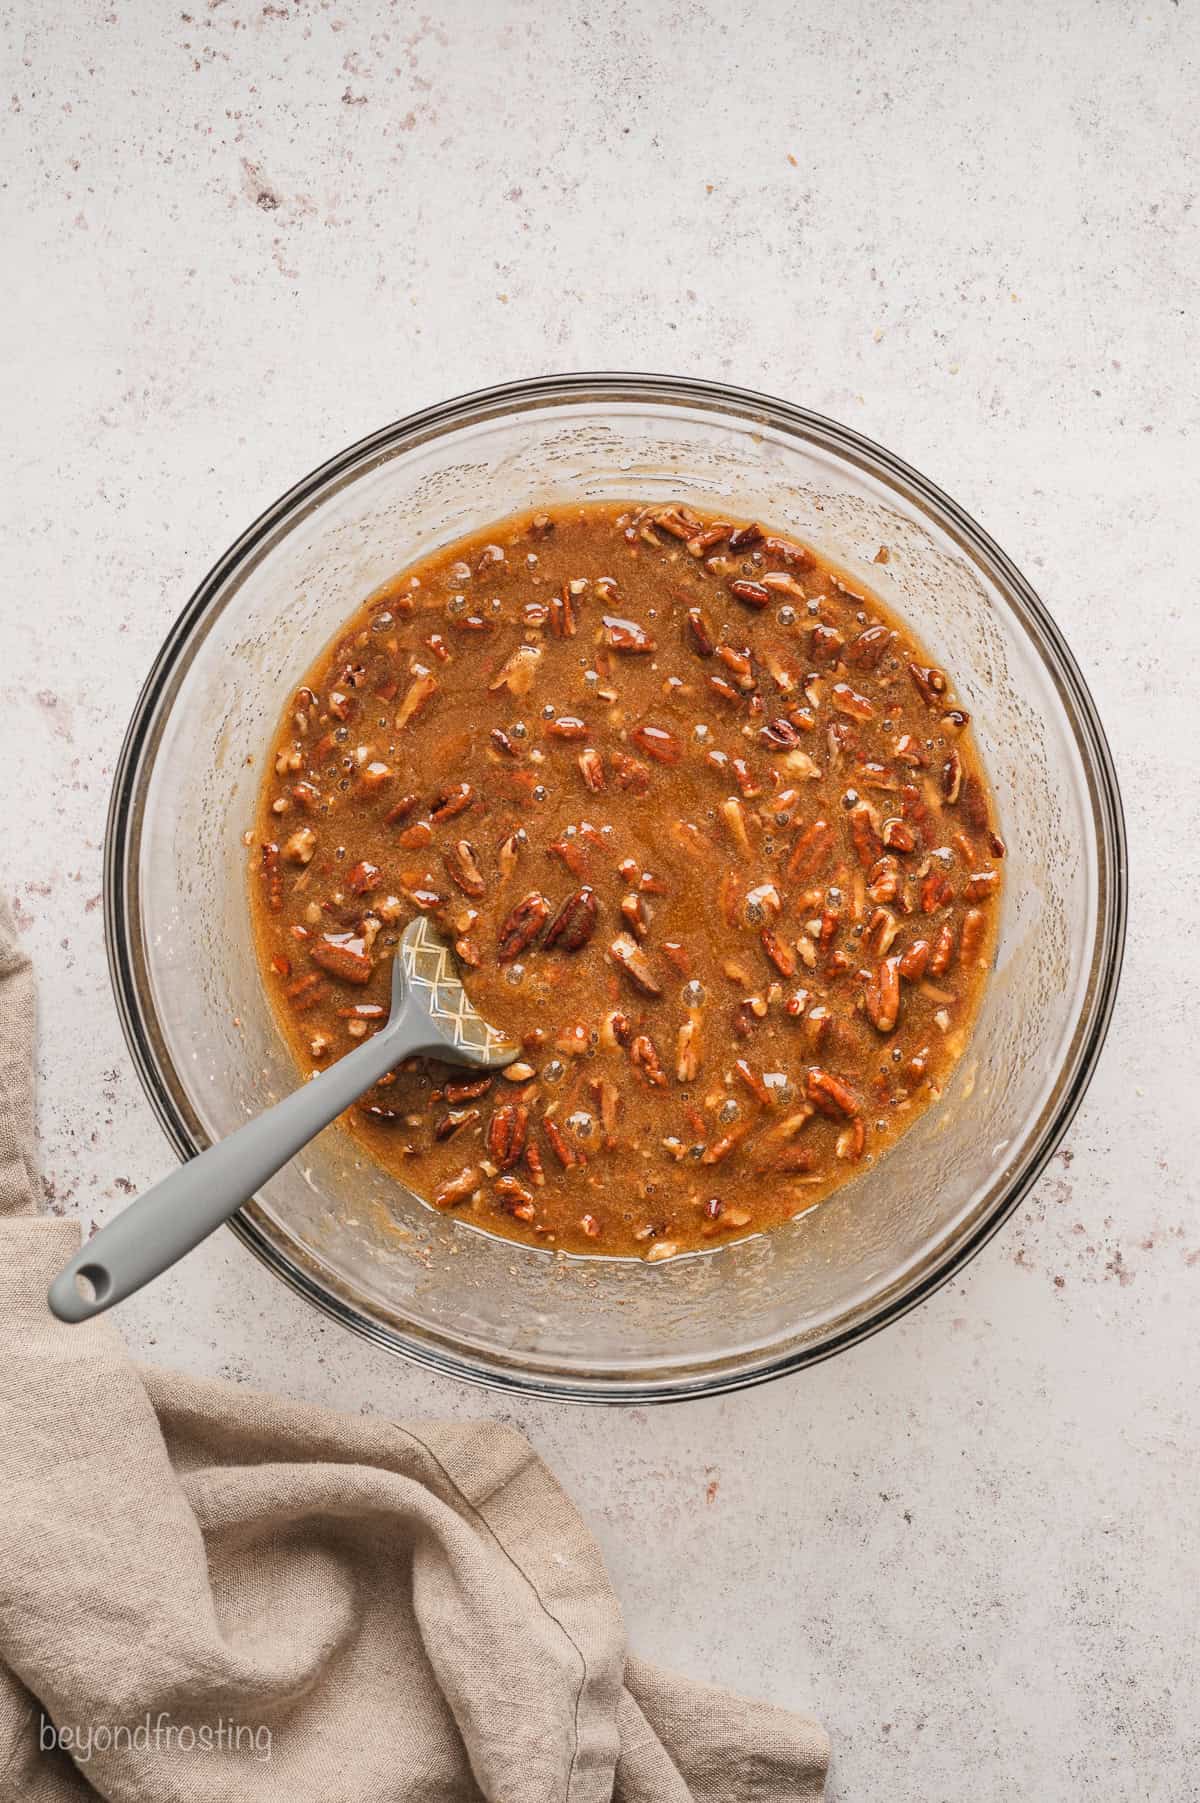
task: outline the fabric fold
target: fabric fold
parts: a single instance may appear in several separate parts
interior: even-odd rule
[[[332,1412],[130,1361],[110,1316],[77,1328],[55,1322],[45,1304],[46,1283],[78,1244],[77,1224],[34,1216],[32,980],[2,910],[0,917],[0,1800],[42,1803],[101,1797],[120,1803],[283,1803],[605,1803],[802,1803],[822,1797],[828,1746],[814,1722],[665,1674],[627,1656],[621,1614],[598,1549],[582,1518],[519,1433],[498,1424],[402,1423]]]

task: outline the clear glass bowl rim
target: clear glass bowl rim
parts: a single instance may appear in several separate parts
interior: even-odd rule
[[[140,969],[136,866],[141,807],[164,717],[227,581],[267,538],[351,479],[366,460],[403,451],[432,436],[504,414],[575,401],[671,404],[755,419],[828,450],[896,488],[989,573],[1042,658],[1061,696],[1089,782],[1099,876],[1098,909],[1087,992],[1079,1023],[1040,1131],[1007,1181],[1001,1181],[974,1228],[898,1295],[891,1295],[849,1327],[810,1347],[793,1349],[744,1369],[716,1360],[697,1375],[652,1385],[635,1380],[583,1385],[569,1378],[497,1367],[397,1332],[348,1305],[270,1239],[252,1210],[241,1210],[228,1225],[266,1266],[315,1306],[373,1343],[448,1376],[490,1388],[558,1400],[629,1405],[681,1400],[748,1387],[829,1358],[903,1316],[963,1268],[1004,1224],[1039,1177],[1066,1132],[1085,1094],[1107,1035],[1123,959],[1128,893],[1127,852],[1123,808],[1113,758],[1093,700],[1066,641],[1036,592],[992,538],[940,488],[886,449],[839,422],[779,398],[704,379],[637,372],[578,372],[508,382],[453,398],[409,415],[346,447],[288,490],[247,528],[202,579],[168,633],[138,696],[114,772],[105,833],[103,886],[105,935],[111,984],[127,1047],[155,1115],[179,1157],[186,1160],[205,1149],[177,1107],[159,1057],[149,984]]]

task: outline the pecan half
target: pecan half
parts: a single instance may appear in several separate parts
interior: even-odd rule
[[[572,952],[579,950],[591,939],[597,919],[598,905],[595,891],[585,884],[565,900],[549,925],[543,942],[545,950],[559,945],[563,951]]]
[[[738,578],[729,583],[730,593],[745,605],[760,610],[768,606],[772,598],[770,589],[758,582],[742,578]]]
[[[549,902],[538,892],[532,891],[516,904],[507,917],[500,931],[498,942],[498,958],[501,963],[512,962],[530,947],[541,931],[549,915]]]
[[[960,935],[960,957],[964,965],[971,965],[979,963],[986,928],[985,917],[979,908],[971,908],[965,914],[962,923]]]
[[[892,957],[880,961],[864,990],[864,1006],[872,1025],[880,1032],[886,1034],[894,1031],[898,1019],[900,1003],[900,957]]]
[[[570,1168],[577,1164],[586,1162],[584,1155],[569,1144],[557,1123],[550,1115],[543,1117],[541,1125],[560,1164],[565,1168]]]
[[[525,1148],[528,1124],[528,1107],[519,1103],[506,1103],[494,1111],[488,1127],[486,1141],[489,1156],[501,1170],[509,1170],[519,1161]]]
[[[924,977],[931,955],[931,945],[926,939],[916,939],[900,956],[899,970],[902,978],[907,981],[918,982]]]
[[[876,862],[880,849],[880,842],[875,830],[871,807],[866,802],[858,802],[850,811],[848,818],[850,836],[858,860],[864,869],[870,869]]]

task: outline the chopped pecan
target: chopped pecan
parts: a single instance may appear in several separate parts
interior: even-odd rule
[[[941,926],[934,941],[927,967],[929,975],[939,977],[945,974],[949,969],[953,960],[955,948],[955,932],[953,924],[948,921]]]
[[[481,1180],[481,1173],[477,1168],[467,1166],[455,1176],[444,1181],[436,1188],[432,1199],[435,1206],[439,1208],[447,1208],[455,1206],[467,1200],[478,1187]]]
[[[654,976],[645,954],[629,934],[620,934],[611,943],[608,949],[609,960],[630,979],[637,989],[650,996],[661,995],[661,987]]]
[[[526,1221],[533,1220],[536,1212],[535,1198],[531,1191],[509,1172],[497,1178],[494,1187],[495,1194],[503,1201],[508,1212],[517,1218]]]
[[[827,820],[820,817],[798,832],[794,840],[785,865],[785,874],[789,880],[795,882],[808,880],[817,875],[828,863],[834,844],[834,832]]]
[[[874,670],[892,641],[893,635],[889,629],[881,625],[874,625],[864,629],[846,648],[845,662],[859,668]]]
[[[811,628],[809,636],[809,651],[813,661],[819,664],[832,664],[837,662],[843,650],[844,640],[836,630],[819,622]]]
[[[644,723],[634,728],[630,735],[631,741],[652,758],[661,763],[671,765],[678,764],[682,755],[682,745],[676,736],[668,729]]]
[[[638,622],[611,615],[603,615],[602,620],[604,642],[613,650],[626,655],[637,655],[653,653],[656,648],[656,640]]]
[[[819,1066],[812,1066],[806,1072],[806,1098],[822,1113],[828,1116],[853,1117],[861,1112],[859,1103],[852,1089],[840,1078]]]
[[[653,1042],[648,1036],[643,1034],[632,1039],[629,1049],[629,1056],[632,1064],[646,1083],[652,1087],[665,1087],[668,1081]]]
[[[464,1081],[447,1081],[443,1091],[445,1100],[449,1105],[456,1106],[466,1101],[474,1100],[487,1093],[493,1085],[493,1078],[486,1076],[481,1078]]]
[[[988,897],[997,890],[999,883],[999,873],[992,869],[973,873],[969,876],[963,890],[964,899],[974,901]]]
[[[587,788],[593,792],[601,792],[606,788],[604,765],[601,754],[594,747],[587,747],[579,754],[577,762]]]
[[[588,733],[586,722],[580,717],[564,714],[546,722],[545,732],[548,737],[563,740],[578,740],[586,737]]]
[[[769,560],[783,562],[788,568],[806,570],[815,566],[815,557],[807,547],[776,536],[767,536],[762,541],[762,552]]]
[[[801,734],[786,718],[778,717],[759,729],[759,737],[766,745],[787,749],[792,749],[800,744]]]
[[[857,859],[864,869],[870,869],[876,863],[880,848],[880,842],[875,830],[872,809],[867,803],[859,801],[851,809],[848,816],[849,831]]]
[[[516,647],[489,685],[489,692],[494,692],[506,687],[511,695],[518,698],[528,693],[535,679],[543,654],[542,646],[522,643]]]
[[[772,1103],[772,1095],[759,1074],[757,1074],[745,1059],[738,1058],[733,1066],[735,1073],[758,1102],[765,1107]]]
[[[549,915],[549,903],[539,892],[531,891],[511,910],[500,931],[498,943],[498,958],[501,963],[512,962],[528,949],[537,938]]]
[[[895,749],[896,758],[913,768],[922,768],[928,765],[929,760],[919,741],[912,735],[905,733],[897,742]]]
[[[681,1083],[690,1083],[697,1075],[700,1065],[699,1015],[693,1010],[686,1021],[681,1024],[677,1034],[676,1057],[676,1076]]]
[[[749,1123],[736,1123],[706,1147],[700,1158],[700,1164],[710,1167],[720,1163],[734,1151],[749,1131]]]
[[[986,792],[980,779],[973,775],[965,778],[962,784],[961,797],[961,804],[966,821],[972,831],[985,834],[990,829],[989,812]]]
[[[364,895],[379,886],[381,872],[378,867],[364,860],[353,866],[346,876],[346,886],[356,894]]]
[[[850,685],[843,683],[835,683],[830,692],[830,699],[833,706],[840,712],[858,721],[867,721],[875,718],[876,708],[869,698],[854,690]]]
[[[905,821],[894,816],[885,819],[880,829],[880,837],[884,846],[893,851],[904,853],[912,852],[916,845],[916,837],[912,827]]]
[[[607,1142],[611,1145],[617,1122],[620,1100],[620,1093],[616,1085],[607,1078],[592,1078],[589,1087],[597,1103],[602,1128]]]
[[[942,795],[947,804],[953,805],[958,802],[961,790],[962,778],[962,761],[957,750],[951,750],[943,762],[940,774],[940,786]]]
[[[760,935],[761,942],[768,957],[782,976],[790,978],[794,975],[797,967],[797,954],[791,945],[769,927],[762,927]]]
[[[438,680],[429,669],[418,663],[414,663],[411,668],[413,679],[395,718],[395,730],[400,731],[422,711],[439,689]]]
[[[644,940],[649,929],[650,919],[649,911],[642,895],[636,892],[630,891],[621,899],[620,911],[630,930],[638,940]]]
[[[451,1110],[439,1118],[434,1127],[434,1139],[439,1142],[450,1139],[462,1130],[480,1119],[482,1115],[477,1107],[460,1110]]]
[[[559,945],[564,952],[578,951],[590,940],[596,924],[598,905],[594,890],[585,884],[564,901],[548,927],[544,941],[545,950]]]
[[[873,864],[867,874],[867,894],[872,901],[880,905],[894,904],[900,895],[902,882],[900,868],[897,858],[891,854],[886,854]]]
[[[497,855],[499,871],[502,879],[507,880],[515,868],[526,840],[523,829],[518,829],[505,837],[500,846]]]
[[[728,539],[728,549],[732,552],[737,553],[751,549],[762,542],[764,537],[763,528],[755,521],[732,529]]]
[[[638,795],[645,794],[649,788],[650,774],[648,766],[628,754],[618,750],[610,752],[610,762],[617,788]]]
[[[317,844],[317,833],[310,827],[303,827],[291,835],[283,846],[282,856],[290,862],[306,866],[313,858]]]
[[[393,805],[384,816],[384,824],[391,826],[399,825],[409,818],[419,804],[419,797],[415,794],[406,794]]]
[[[690,607],[687,611],[687,622],[693,648],[703,657],[711,657],[715,648],[715,639],[703,611],[698,607]]]
[[[324,935],[311,946],[310,953],[312,960],[337,980],[357,985],[365,985],[370,979],[373,967],[371,959],[367,956],[362,938],[352,935]]]
[[[450,878],[462,892],[472,897],[480,897],[485,894],[487,885],[479,866],[475,849],[468,840],[461,839],[443,853],[443,861]]]
[[[954,889],[945,873],[935,865],[930,869],[922,880],[920,892],[920,905],[926,916],[934,913],[942,906],[954,900]]]
[[[911,661],[906,666],[914,686],[924,703],[931,708],[937,706],[946,693],[948,685],[945,673],[936,667],[925,667]]]
[[[836,1156],[842,1160],[855,1163],[862,1158],[865,1147],[866,1134],[864,1120],[857,1116],[843,1131],[839,1136],[836,1143]]]
[[[476,799],[476,792],[470,783],[462,782],[441,789],[434,797],[430,806],[430,818],[433,822],[441,823],[459,815],[471,807]]]
[[[260,854],[261,860],[260,868],[266,897],[267,907],[272,913],[277,913],[281,910],[283,901],[282,886],[282,877],[279,867],[280,850],[276,843],[269,842],[262,845]]]
[[[564,583],[558,594],[551,597],[549,604],[549,618],[552,635],[557,638],[564,638],[575,636],[577,629],[574,600],[568,583]]]

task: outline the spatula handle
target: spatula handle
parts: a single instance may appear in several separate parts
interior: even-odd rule
[[[54,1279],[47,1294],[51,1311],[62,1321],[76,1323],[100,1314],[170,1267],[225,1221],[313,1137],[404,1058],[422,1050],[420,1023],[401,1018],[317,1075],[279,1103],[168,1175],[94,1235]],[[89,1296],[79,1282],[82,1277],[92,1292]]]

